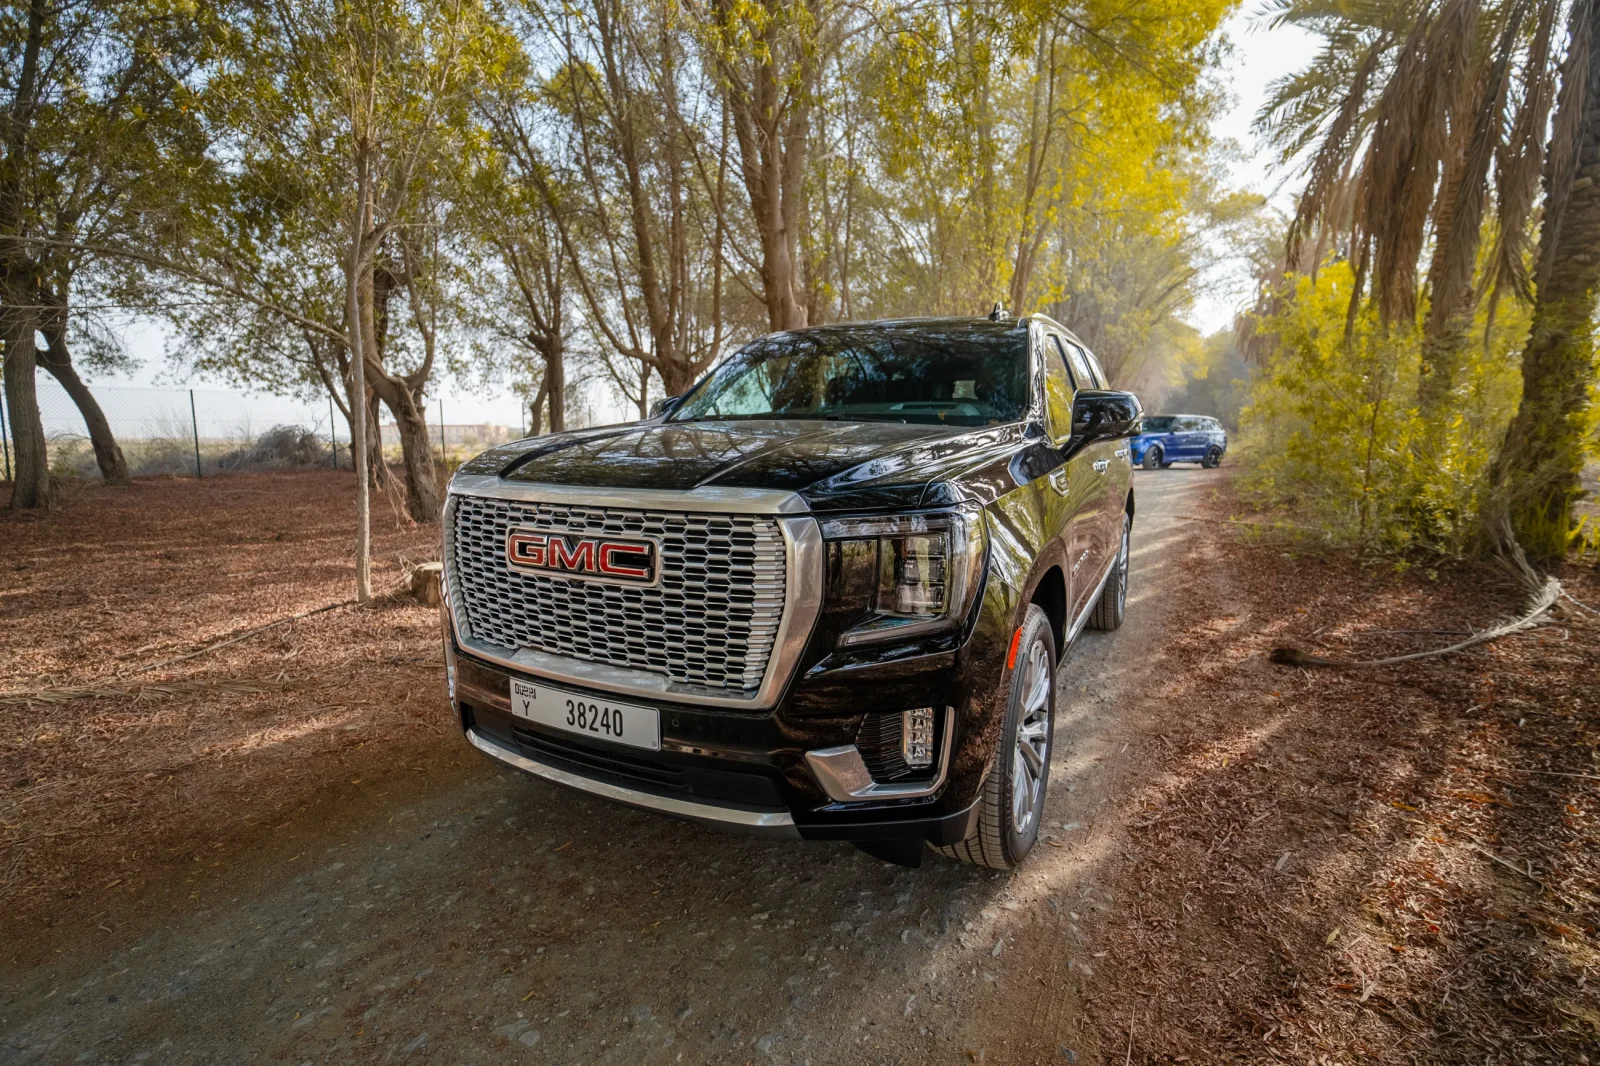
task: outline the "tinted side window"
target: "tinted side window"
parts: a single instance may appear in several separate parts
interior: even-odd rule
[[[1191,432],[1200,429],[1199,420],[1192,417],[1180,417],[1175,420],[1173,428],[1175,432]]]
[[[1074,380],[1076,387],[1088,389],[1097,387],[1082,350],[1078,346],[1052,335],[1053,340],[1064,352]]]
[[[1074,388],[1060,349],[1052,335],[1040,348],[1045,371],[1045,399],[1048,430],[1053,439],[1060,440],[1071,432],[1071,414]]]
[[[1095,355],[1086,348],[1078,346],[1078,351],[1082,354],[1094,381],[1096,389],[1110,389],[1109,381]]]

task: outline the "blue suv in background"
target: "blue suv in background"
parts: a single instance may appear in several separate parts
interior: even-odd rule
[[[1132,441],[1132,461],[1147,470],[1169,467],[1173,462],[1196,462],[1207,468],[1218,466],[1227,448],[1227,433],[1216,418],[1196,415],[1145,416],[1141,434]]]

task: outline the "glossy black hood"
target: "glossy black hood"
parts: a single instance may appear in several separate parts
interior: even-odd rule
[[[687,423],[648,422],[539,437],[496,448],[462,467],[464,474],[497,474],[509,481],[595,487],[688,490],[705,486],[775,489],[797,492],[816,510],[896,508],[954,502],[949,486],[929,487],[1009,454],[1023,430],[1018,426],[965,429],[928,425],[800,420],[740,420]]]

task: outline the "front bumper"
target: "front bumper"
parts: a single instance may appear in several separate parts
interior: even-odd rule
[[[924,839],[936,844],[952,844],[968,836],[983,778],[971,770],[988,756],[972,749],[983,734],[962,723],[961,708],[945,711],[935,787],[912,797],[840,802],[831,797],[806,755],[851,744],[864,714],[818,714],[814,695],[803,714],[788,700],[772,713],[733,713],[717,708],[661,703],[662,749],[657,753],[560,733],[512,716],[508,694],[513,671],[468,656],[447,637],[455,710],[468,743],[496,762],[543,780],[631,806],[745,834],[782,838],[863,840]],[[917,674],[905,675],[904,663],[891,683],[860,681],[850,707],[894,706],[907,700],[902,687]],[[950,691],[954,654],[935,655],[928,671]],[[603,700],[609,693],[561,686]],[[543,680],[519,670],[514,676]],[[794,688],[815,690],[815,682]]]
[[[465,734],[469,742],[489,758],[535,777],[631,806],[667,814],[687,820],[741,830],[751,834],[781,838],[799,838],[799,833],[788,811],[707,802],[659,795],[636,788],[630,788],[578,774],[528,756],[473,727],[468,727]]]

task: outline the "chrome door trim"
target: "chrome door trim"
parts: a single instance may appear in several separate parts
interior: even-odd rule
[[[785,544],[786,579],[784,609],[761,685],[749,695],[732,695],[720,690],[676,683],[659,674],[567,657],[525,648],[514,650],[476,640],[462,620],[462,608],[454,573],[453,527],[456,501],[463,495],[481,495],[459,491],[454,482],[444,512],[442,535],[445,593],[456,641],[463,650],[484,661],[551,682],[595,688],[620,695],[748,711],[765,711],[775,706],[798,663],[820,612],[825,581],[825,547],[818,522],[809,515],[774,515]],[[500,495],[491,498],[552,503],[546,496]],[[659,509],[638,502],[642,497],[629,495],[631,509]],[[691,513],[722,512],[699,507],[697,502],[683,509]],[[571,503],[597,507],[596,497],[586,497]],[[767,514],[771,511],[740,511],[732,513]],[[698,489],[688,498],[699,501]]]
[[[683,490],[582,486],[508,481],[494,474],[476,475],[458,474],[451,479],[448,491],[453,494],[514,501],[694,513],[727,513],[761,515],[809,514],[809,505],[797,494],[786,490],[709,486]]]
[[[662,813],[696,822],[763,836],[798,839],[800,835],[789,812],[767,812],[660,796],[654,794],[584,777],[530,758],[473,728],[466,730],[467,740],[482,753],[498,762],[547,781],[637,808]]]
[[[942,787],[947,777],[954,730],[954,708],[945,708],[938,769],[932,781],[875,783],[856,745],[852,744],[806,752],[806,761],[814,776],[829,798],[836,802],[847,803],[918,798],[932,795]]]

